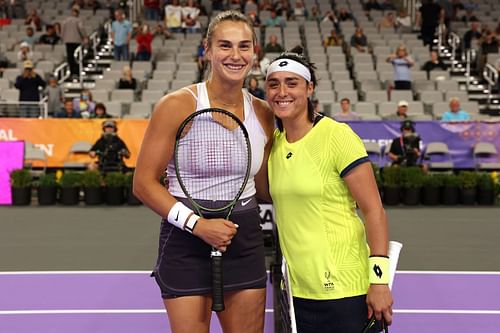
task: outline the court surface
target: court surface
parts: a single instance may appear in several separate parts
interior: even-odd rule
[[[54,207],[0,208],[0,333],[44,332],[170,332],[158,289],[149,273],[154,264],[159,220],[144,207],[91,208],[82,207]],[[394,323],[389,332],[496,332],[500,325],[500,268],[498,236],[500,232],[500,208],[420,208],[388,208],[391,238],[405,243],[393,288],[395,305]],[[271,288],[269,284],[266,311],[266,333],[275,332]],[[216,320],[212,320],[212,332],[222,332]]]

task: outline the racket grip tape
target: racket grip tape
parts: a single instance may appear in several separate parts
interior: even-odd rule
[[[219,312],[223,311],[225,309],[223,295],[223,283],[222,262],[222,256],[211,256],[212,280],[212,311]]]

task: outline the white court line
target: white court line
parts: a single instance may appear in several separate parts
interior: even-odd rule
[[[442,275],[500,275],[500,271],[421,271],[413,270],[409,271],[403,270],[401,271],[399,270],[395,272],[398,274],[426,274],[431,275],[429,274]]]
[[[165,314],[165,309],[87,309],[83,310],[77,309],[70,310],[66,309],[57,309],[55,310],[8,310],[0,311],[0,315],[47,315],[70,314]],[[266,309],[265,312],[268,313],[272,313],[275,311],[272,309]]]
[[[442,309],[444,310],[438,309],[396,309],[392,311],[395,313],[410,314],[461,314],[472,315],[479,314],[496,315],[500,315],[500,310],[452,310]]]
[[[3,275],[77,275],[82,274],[80,275],[105,274],[110,274],[108,275],[117,274],[151,274],[152,270],[147,271],[12,271],[0,272],[0,276]],[[268,269],[267,273],[269,274],[270,272]]]

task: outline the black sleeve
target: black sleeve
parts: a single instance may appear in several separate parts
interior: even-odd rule
[[[104,140],[101,138],[99,138],[91,148],[90,150],[93,151],[103,151],[104,149]]]

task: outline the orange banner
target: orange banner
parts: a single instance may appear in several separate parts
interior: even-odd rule
[[[86,141],[92,144],[99,138],[102,132],[103,119],[30,119],[0,118],[0,141],[11,141],[24,140],[32,143],[36,146],[44,151],[47,157],[47,167],[57,168],[62,167],[65,161],[72,158],[69,154],[70,146],[77,141]],[[148,120],[122,120],[118,119],[117,122],[119,136],[126,144],[131,153],[130,158],[125,160],[128,167],[135,167],[137,157],[148,122]]]

